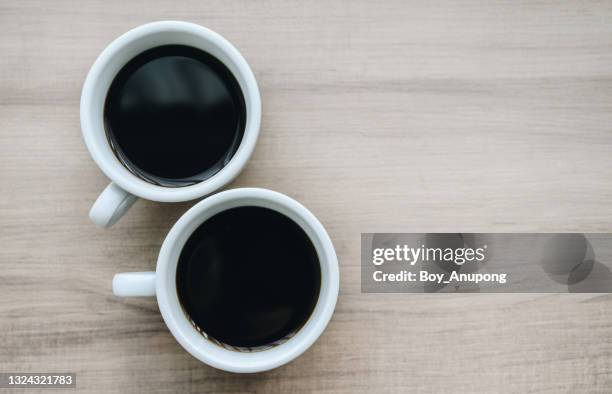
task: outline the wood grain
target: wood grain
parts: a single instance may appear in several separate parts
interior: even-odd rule
[[[399,392],[612,392],[612,297],[608,295],[389,295],[360,293],[359,241],[361,232],[425,231],[555,231],[612,232],[612,1],[355,1],[349,2],[285,1],[24,1],[0,0],[0,244],[0,372],[76,371],[79,392]],[[262,134],[250,165],[230,187],[257,186],[281,191],[301,201],[321,219],[334,241],[341,264],[341,293],[335,316],[321,339],[299,359],[280,369],[255,375],[236,375],[205,367],[182,350],[165,327],[154,300],[122,300],[111,296],[110,281],[115,272],[152,269],[162,240],[172,224],[192,203],[164,204],[142,201],[112,230],[98,230],[87,218],[88,209],[108,181],[89,158],[80,136],[79,98],[82,81],[98,53],[114,38],[138,24],[161,19],[189,20],[209,27],[229,38],[244,54],[257,76],[264,102]]]

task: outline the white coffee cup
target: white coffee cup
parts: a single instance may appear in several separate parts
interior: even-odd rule
[[[143,25],[131,30],[114,40],[99,56],[91,68],[86,78],[81,95],[80,112],[82,132],[87,147],[95,162],[112,182],[101,194],[90,210],[90,217],[93,222],[102,227],[108,227],[115,223],[130,207],[138,197],[159,202],[175,202],[191,200],[208,195],[222,187],[235,178],[245,166],[254,149],[259,132],[261,119],[261,104],[260,93],[254,76],[245,59],[231,43],[215,32],[195,24],[177,21],[162,21]],[[195,47],[211,54],[223,63],[232,73],[238,82],[244,96],[246,112],[246,122],[242,141],[230,162],[217,173],[208,179],[192,185],[183,187],[164,187],[150,183],[136,176],[123,166],[112,150],[105,131],[103,117],[104,105],[108,90],[115,76],[126,63],[139,54],[155,46],[177,44]]]
[[[178,342],[190,353],[202,362],[222,370],[245,373],[260,372],[278,367],[296,358],[312,345],[324,330],[332,316],[337,300],[339,288],[339,272],[337,258],[332,242],[323,226],[311,212],[298,202],[282,194],[265,189],[249,188],[242,188],[225,191],[208,197],[191,208],[173,226],[162,245],[155,272],[137,272],[116,274],[113,280],[113,293],[120,297],[143,296],[156,296],[163,319]],[[221,211],[241,206],[258,206],[275,210],[283,214],[301,226],[312,242],[318,255],[321,271],[321,286],[317,303],[306,324],[285,342],[259,350],[250,352],[219,345],[208,339],[193,326],[181,306],[176,290],[176,273],[178,260],[184,245],[194,231],[204,222]],[[299,278],[287,278],[287,280],[299,280]]]

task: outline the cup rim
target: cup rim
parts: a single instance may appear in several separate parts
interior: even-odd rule
[[[80,105],[80,115],[82,134],[86,145],[93,159],[106,176],[123,189],[134,195],[145,199],[162,202],[172,202],[187,201],[208,195],[232,181],[245,166],[253,152],[260,131],[261,117],[261,101],[260,92],[254,74],[242,54],[226,39],[214,31],[193,23],[181,21],[157,21],[138,26],[116,38],[102,51],[89,70],[82,89]],[[233,65],[240,77],[242,93],[245,97],[246,111],[246,123],[241,143],[229,163],[213,176],[196,184],[182,187],[164,187],[147,182],[133,174],[122,165],[115,155],[110,159],[107,151],[111,147],[105,135],[106,146],[102,147],[95,137],[100,133],[105,133],[104,126],[100,127],[100,121],[92,114],[98,92],[97,83],[105,69],[114,62],[118,53],[138,41],[148,36],[160,33],[174,33],[195,35],[223,53]]]
[[[160,311],[166,324],[181,346],[197,359],[213,367],[231,372],[246,373],[261,372],[281,366],[296,358],[309,348],[323,332],[330,320],[336,305],[339,289],[339,272],[337,259],[333,245],[325,229],[315,216],[305,207],[286,195],[266,189],[252,188],[239,188],[221,192],[205,199],[191,208],[177,221],[168,234],[162,245],[156,267],[156,295]],[[302,227],[315,246],[321,267],[321,287],[318,300],[309,319],[295,335],[283,343],[267,349],[254,352],[240,352],[227,349],[213,343],[196,330],[184,313],[176,293],[176,268],[178,257],[185,243],[194,230],[202,223],[217,213],[238,206],[261,206],[274,209],[288,216]]]

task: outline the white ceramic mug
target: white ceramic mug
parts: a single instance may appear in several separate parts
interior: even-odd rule
[[[86,78],[81,95],[80,112],[82,132],[87,147],[95,162],[112,182],[101,194],[90,210],[90,217],[94,223],[102,227],[108,227],[115,223],[130,207],[138,197],[161,202],[175,202],[191,200],[208,195],[227,184],[237,176],[246,164],[254,149],[259,132],[261,117],[261,104],[260,93],[254,76],[245,59],[231,43],[213,31],[192,23],[173,21],[162,21],[143,25],[131,30],[114,40],[99,56],[91,68]],[[163,187],[148,182],[136,176],[123,166],[112,150],[106,135],[103,117],[104,105],[108,90],[115,76],[125,64],[140,53],[154,47],[172,44],[179,44],[195,47],[211,54],[227,66],[238,82],[244,96],[246,112],[246,122],[243,137],[239,147],[229,163],[217,173],[208,179],[193,185],[182,187]]]
[[[162,245],[155,272],[118,273],[113,279],[113,291],[115,295],[123,297],[140,296],[156,296],[164,321],[179,343],[196,358],[209,365],[226,371],[246,373],[263,371],[278,367],[296,358],[312,345],[326,327],[334,311],[339,291],[339,273],[337,259],[333,245],[324,227],[311,212],[298,202],[282,194],[265,189],[249,188],[243,188],[225,191],[206,198],[187,211],[177,222],[170,231]],[[310,317],[304,326],[293,336],[283,343],[262,350],[247,352],[224,347],[210,341],[193,326],[181,306],[176,290],[176,273],[178,260],[184,245],[194,231],[204,222],[221,211],[241,206],[258,206],[275,210],[283,214],[301,226],[312,242],[317,252],[321,270],[321,286],[317,303]]]

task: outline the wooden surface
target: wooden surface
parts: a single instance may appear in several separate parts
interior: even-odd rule
[[[611,232],[612,224],[612,1],[358,1],[354,2],[276,1],[0,1],[0,338],[0,372],[76,371],[79,392],[291,392],[300,390],[327,392],[612,392],[612,297],[608,295],[458,295],[360,294],[359,233],[379,231],[556,231]],[[154,299],[122,300],[111,295],[110,282],[114,272],[153,270],[160,245],[172,224],[193,203],[165,204],[141,201],[111,230],[96,229],[86,216],[90,206],[108,181],[89,157],[79,133],[79,94],[85,75],[99,52],[114,38],[138,24],[161,19],[189,20],[209,27],[229,38],[243,53],[256,73],[264,103],[262,132],[253,159],[231,187],[258,186],[283,192],[301,201],[319,217],[335,243],[341,266],[341,292],[335,315],[321,339],[299,359],[280,369],[251,376],[224,373],[197,362],[177,344],[163,323]]]

